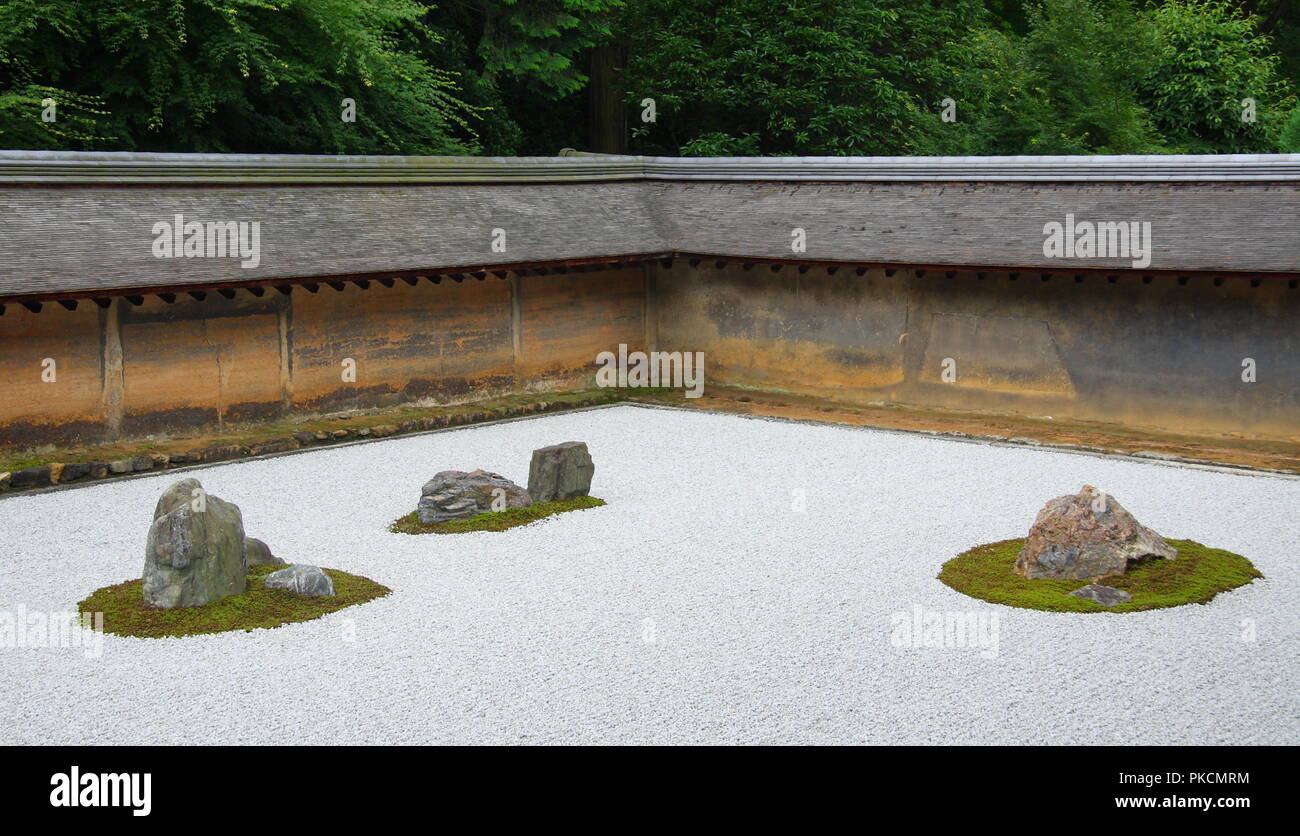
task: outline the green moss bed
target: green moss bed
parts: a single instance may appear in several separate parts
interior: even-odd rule
[[[1209,602],[1219,593],[1245,585],[1263,576],[1246,557],[1224,550],[1211,548],[1193,541],[1167,540],[1179,552],[1176,560],[1154,559],[1132,564],[1126,573],[1102,578],[1098,583],[1127,591],[1133,597],[1131,602],[1110,607],[1066,594],[1087,585],[1089,580],[1026,579],[1012,571],[1015,561],[1025,541],[1022,537],[978,546],[944,563],[938,578],[953,589],[975,598],[1008,606],[1056,612],[1130,612]]]
[[[249,568],[247,589],[244,594],[228,596],[202,606],[171,609],[157,609],[145,604],[142,595],[142,580],[138,579],[99,589],[78,604],[79,613],[104,613],[104,631],[116,635],[150,638],[189,636],[259,628],[274,628],[287,624],[312,620],[332,612],[388,595],[391,590],[369,579],[333,569],[323,569],[332,580],[336,594],[332,596],[305,596],[263,586],[263,579],[277,566],[253,566]]]
[[[535,504],[522,508],[510,508],[500,511],[490,511],[469,518],[438,523],[421,524],[416,511],[397,519],[389,528],[392,533],[413,534],[449,534],[479,531],[501,531],[535,522],[541,519],[561,513],[598,507],[606,504],[604,500],[589,496]]]

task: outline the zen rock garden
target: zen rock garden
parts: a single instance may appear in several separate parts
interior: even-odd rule
[[[425,525],[471,518],[487,512],[529,507],[538,504],[589,496],[595,466],[584,442],[568,442],[532,451],[527,489],[501,475],[481,470],[469,472],[449,470],[439,472],[423,486],[417,509],[418,520]]]
[[[152,607],[163,609],[201,606],[224,597],[246,592],[249,566],[285,566],[269,574],[263,580],[264,586],[303,595],[326,596],[335,594],[331,580],[319,567],[304,565],[287,566],[260,540],[246,536],[239,506],[206,492],[197,480],[188,478],[172,484],[158,500],[147,539],[142,589],[145,602]]]

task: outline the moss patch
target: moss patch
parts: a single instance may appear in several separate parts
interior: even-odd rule
[[[1243,556],[1190,541],[1167,540],[1179,552],[1176,560],[1154,559],[1131,565],[1128,572],[1103,578],[1098,583],[1127,591],[1134,600],[1111,608],[1066,594],[1087,585],[1090,580],[1027,579],[1013,572],[1013,565],[1025,541],[1021,538],[978,546],[944,563],[938,578],[953,589],[978,599],[1015,607],[1060,612],[1130,612],[1209,602],[1219,593],[1242,586],[1264,576]]]
[[[222,598],[202,606],[171,609],[156,609],[145,604],[142,595],[142,578],[99,589],[78,604],[79,613],[104,613],[104,631],[116,635],[151,638],[189,636],[261,628],[274,628],[287,624],[312,620],[332,612],[388,595],[391,590],[369,579],[333,569],[323,569],[333,582],[336,595],[323,597],[303,596],[283,590],[266,588],[263,583],[265,576],[281,566],[253,566],[249,568],[246,593]]]
[[[604,500],[589,496],[535,504],[522,508],[510,508],[497,512],[486,512],[469,518],[438,523],[421,524],[416,511],[397,519],[389,528],[390,532],[408,534],[448,534],[478,531],[500,531],[529,524],[546,517],[565,512],[598,507],[606,504]]]

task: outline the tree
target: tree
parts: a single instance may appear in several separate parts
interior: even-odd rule
[[[1289,85],[1279,73],[1279,58],[1271,52],[1271,40],[1258,32],[1259,18],[1242,14],[1222,0],[1168,0],[1150,13],[1157,32],[1156,61],[1142,85],[1145,102],[1155,123],[1170,145],[1189,153],[1252,153],[1272,151],[1276,146],[1278,133],[1295,99]]]
[[[1279,150],[1284,153],[1293,153],[1300,154],[1300,106],[1297,106],[1291,113],[1280,133]]]
[[[101,146],[106,142],[127,150],[337,153],[456,153],[474,150],[473,109],[455,95],[454,78],[403,46],[415,39],[438,40],[420,21],[426,9],[411,0],[115,0],[88,4],[76,0],[9,0],[0,10],[0,88],[9,107],[0,107],[0,129],[7,138],[41,148],[42,138],[31,131],[33,89],[53,89],[94,126],[100,139],[66,128],[55,144],[72,148]],[[355,102],[355,121],[345,121],[344,98]]]
[[[980,4],[971,0],[936,3],[916,0],[644,0],[630,6],[619,27],[629,50],[626,84],[628,106],[640,112],[642,98],[655,99],[656,121],[640,123],[633,133],[635,148],[648,153],[721,154],[907,154],[916,148],[917,124],[953,87],[953,49],[969,25],[983,14]]]
[[[626,0],[448,0],[431,9],[430,26],[448,41],[462,45],[460,54],[439,56],[439,66],[454,66],[458,71],[464,96],[472,103],[486,108],[480,128],[485,152],[495,154],[552,154],[565,145],[583,145],[586,114],[587,54],[594,47],[612,42],[614,14]]]
[[[1155,28],[1129,3],[1122,0],[1044,0],[1025,9],[1028,28],[1023,37],[1007,31],[980,28],[972,32],[962,44],[962,68],[958,75],[959,107],[964,116],[953,126],[922,125],[927,135],[926,147],[934,153],[1023,154],[1153,153],[1163,146],[1138,96],[1138,83],[1150,70],[1150,56],[1155,47]]]

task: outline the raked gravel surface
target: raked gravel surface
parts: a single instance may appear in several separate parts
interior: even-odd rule
[[[241,506],[247,531],[287,559],[360,573],[393,588],[392,596],[311,621],[275,629],[178,639],[105,638],[98,657],[82,648],[0,648],[0,744],[357,743],[729,743],[1300,744],[1300,481],[843,427],[622,406],[209,467],[192,472],[210,492]],[[1045,501],[1088,483],[1111,493],[1141,521],[1168,537],[1192,539],[1247,555],[1267,577],[1202,605],[1132,614],[1055,614],[1000,607],[969,599],[935,580],[941,563],[975,544],[1023,535]],[[95,588],[141,575],[145,537],[155,501],[176,473],[0,500],[0,611],[67,611]],[[421,484],[439,470],[483,467],[523,483],[532,448],[570,440],[587,441],[596,464],[593,492],[610,504],[502,533],[411,536],[387,532],[389,522],[414,508]],[[998,614],[997,649],[899,647],[894,615],[922,611]]]

